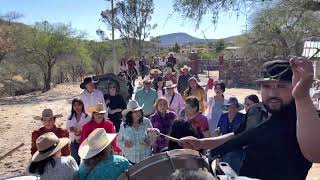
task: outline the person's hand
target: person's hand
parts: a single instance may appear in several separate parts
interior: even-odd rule
[[[125,140],[124,144],[126,148],[131,148],[133,145],[134,144],[130,141]]]
[[[107,105],[111,102],[110,101],[108,98],[105,102],[106,106]]]
[[[147,135],[152,138],[158,137],[160,134],[160,130],[156,128],[148,128],[147,131]]]
[[[292,70],[293,74],[292,83],[293,89],[292,94],[295,99],[295,100],[302,99],[306,97],[310,97],[309,91],[312,86],[313,80],[313,69],[312,62],[308,60],[305,58],[292,58],[291,60],[290,58],[290,63]]]
[[[197,138],[190,136],[182,138],[181,138],[179,142],[179,145],[186,149],[191,149],[198,150],[203,149],[201,144],[201,140]]]
[[[221,130],[219,126],[216,130],[215,128],[215,135],[220,136],[221,134]]]

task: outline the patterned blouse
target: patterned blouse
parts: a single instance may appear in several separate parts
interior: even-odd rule
[[[120,130],[118,134],[117,141],[118,144],[121,148],[122,149],[125,156],[130,162],[134,163],[138,163],[143,160],[147,158],[151,155],[151,145],[146,147],[145,142],[150,141],[150,139],[148,135],[147,134],[147,129],[152,127],[150,120],[146,118],[143,118],[143,120],[138,129],[127,125],[125,128],[123,122],[120,127]],[[130,148],[125,147],[125,141],[129,141],[133,143],[133,146]]]
[[[169,135],[170,131],[171,133],[171,128],[174,121],[177,117],[176,113],[172,111],[167,111],[164,116],[163,118],[158,111],[157,112],[152,115],[151,115],[150,119],[152,124],[154,128],[158,128],[159,129],[161,133]],[[153,146],[153,153],[155,154],[161,152],[162,149],[168,146],[168,142],[163,136],[159,136],[156,140],[155,144]]]

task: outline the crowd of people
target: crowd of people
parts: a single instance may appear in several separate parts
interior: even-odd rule
[[[311,100],[310,96],[306,96],[303,87],[309,91],[308,76],[302,76],[300,71],[312,71],[306,65],[299,61],[271,61],[263,65],[263,78],[257,81],[261,88],[262,103],[255,94],[245,97],[242,105],[236,97],[225,98],[226,85],[221,80],[202,87],[197,79],[189,74],[190,68],[185,65],[178,71],[173,69],[177,61],[172,55],[167,60],[163,58],[159,59],[157,68],[151,70],[149,76],[144,74],[142,87],[137,89],[133,98],[128,101],[119,93],[119,87],[112,83],[108,84],[107,95],[95,88],[93,78],[86,77],[80,87],[84,90],[80,97],[72,100],[70,116],[66,119],[66,128],[58,128],[55,124],[56,118],[62,118],[61,114],[54,114],[51,109],[44,109],[41,116],[34,117],[42,122],[44,126],[32,133],[32,145],[31,149],[32,161],[28,169],[30,173],[38,175],[44,179],[116,179],[129,168],[151,156],[159,153],[176,149],[186,148],[195,149],[202,153],[212,149],[210,153],[212,158],[219,154],[219,160],[228,163],[237,174],[260,179],[304,179],[311,165],[311,161],[319,161],[319,143],[312,139],[318,132],[314,126],[319,127],[319,120]],[[167,135],[180,139],[179,143],[169,140],[163,136],[150,136],[149,131],[158,131],[162,134]],[[132,59],[125,63],[129,68],[121,67],[121,73],[128,73],[130,68],[136,73]],[[172,179],[184,176],[179,170],[173,174]],[[209,96],[207,91],[213,87],[215,95]],[[309,98],[312,105],[302,101]],[[298,124],[304,124],[300,130]],[[162,60],[170,63],[165,64]],[[313,143],[315,149],[311,148]],[[292,67],[288,70],[283,69]]]

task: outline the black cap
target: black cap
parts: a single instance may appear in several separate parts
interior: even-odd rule
[[[261,78],[255,81],[259,83],[263,82],[278,81],[280,81],[291,82],[292,80],[293,73],[292,72],[290,64],[288,60],[272,60],[274,61],[269,61],[263,64],[261,72]]]

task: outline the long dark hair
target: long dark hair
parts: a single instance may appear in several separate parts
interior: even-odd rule
[[[128,126],[132,126],[133,124],[133,120],[132,116],[133,112],[131,111],[127,113],[125,117],[124,127],[126,127],[128,124]],[[143,120],[144,115],[142,110],[140,110],[142,114],[142,116],[139,120],[139,124],[140,124],[144,121]]]
[[[153,88],[157,91],[158,91],[158,87],[159,89],[158,84],[159,81],[163,81],[163,79],[162,77],[158,77],[158,78],[154,80],[153,84]],[[165,95],[165,88],[164,90],[165,83],[163,82],[162,91],[162,95]]]
[[[89,115],[85,112],[84,105],[84,104],[82,100],[78,98],[74,98],[72,102],[71,111],[71,113],[68,119],[69,120],[71,120],[76,114],[76,113],[73,107],[75,103],[77,103],[81,105],[82,107],[81,111],[85,114],[85,118],[86,117]]]
[[[103,150],[94,156],[88,159],[83,160],[84,164],[85,164],[90,167],[94,167],[101,161],[105,159],[107,159],[114,154],[113,153],[113,152],[111,144],[109,145]]]
[[[41,161],[35,162],[31,162],[30,167],[29,165],[28,171],[32,174],[37,174],[42,175],[44,173],[45,167],[48,165],[46,164],[51,164],[51,165],[54,169],[56,162],[53,157],[54,156],[51,156]]]
[[[188,96],[191,95],[191,90],[190,81],[192,80],[196,81],[197,85],[197,88],[202,88],[199,84],[197,80],[193,77],[192,79],[189,79],[188,88],[186,91]]]

